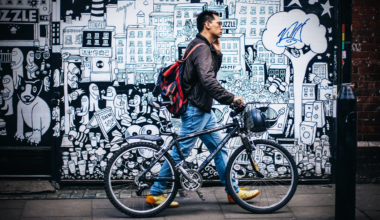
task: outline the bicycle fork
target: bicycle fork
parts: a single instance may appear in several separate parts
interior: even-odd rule
[[[255,162],[255,158],[252,155],[252,149],[254,150],[256,149],[254,143],[248,139],[248,137],[243,133],[240,134],[242,141],[246,149],[246,151],[248,155],[249,160],[253,169],[258,177],[263,178],[264,178],[264,175],[259,171],[257,166]]]

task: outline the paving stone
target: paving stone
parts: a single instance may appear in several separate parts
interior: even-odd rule
[[[110,209],[115,208],[112,204],[107,198],[107,200],[103,199],[95,199],[93,200],[92,201],[92,209]]]
[[[71,197],[71,193],[63,193],[59,195],[58,199],[69,199]]]
[[[94,209],[93,207],[92,211],[93,219],[100,219],[104,220],[113,219],[111,220],[118,219],[139,219],[141,220],[143,218],[133,218],[123,213],[116,209],[117,208],[111,207],[113,208],[108,208],[104,209],[102,208]],[[158,214],[160,215],[155,216],[152,218],[147,218],[150,220],[164,220],[163,213]]]
[[[127,191],[122,191],[120,195],[120,198],[131,198],[131,193]]]
[[[39,218],[46,217],[91,217],[91,200],[70,200],[69,202],[66,200],[34,200],[30,201],[26,201],[23,213],[23,217],[41,217]]]
[[[318,219],[334,219],[335,215],[335,206],[328,206],[320,207],[322,206],[317,207],[311,206],[313,207],[309,207],[303,206],[304,207],[299,206],[297,207],[291,207],[291,210],[294,215],[297,219],[311,219],[309,218]]]
[[[378,195],[374,195],[376,196],[357,196],[356,199],[356,207],[362,211],[367,211],[378,210],[380,206],[380,196]]]
[[[358,141],[357,143],[357,147],[368,147],[369,146],[368,141]]]
[[[31,194],[26,194],[21,196],[23,197],[20,199],[27,199],[25,200],[29,199],[33,199],[35,195]]]
[[[0,209],[0,219],[2,220],[2,219],[6,220],[13,219],[19,219],[21,217],[23,210],[24,209]]]
[[[331,194],[297,194],[293,196],[293,197],[287,205],[290,207],[295,206],[334,206],[335,204],[335,195]]]
[[[369,141],[368,143],[369,147],[380,147],[380,142],[376,141]]]
[[[293,218],[295,217],[289,207],[286,206],[277,211],[273,213],[265,214],[260,214],[259,216],[248,211],[242,208],[236,204],[229,204],[227,199],[226,198],[224,202],[219,202],[219,204],[221,208],[222,211],[223,209],[224,217],[227,219],[251,219],[255,217],[259,217],[260,219],[271,218],[277,218],[286,219]]]
[[[165,220],[169,220],[186,219],[199,219],[218,220],[224,220],[225,218],[222,212],[220,211],[195,211],[191,212],[185,211],[180,211],[181,208],[175,208],[179,211],[177,212],[164,212]]]
[[[24,200],[1,200],[0,203],[0,209],[23,209],[26,201]]]
[[[44,194],[37,194],[39,195],[35,195],[34,198],[35,199],[46,199],[46,196],[48,195]]]
[[[95,190],[86,190],[83,196],[83,199],[91,199],[95,198],[96,192]]]
[[[364,211],[364,213],[372,219],[380,219],[380,211],[378,210],[374,211]]]
[[[70,198],[75,199],[82,199],[85,192],[86,191],[79,190],[81,191],[74,191],[74,192],[71,196]]]
[[[99,199],[103,199],[107,198],[107,196],[105,192],[97,192],[95,198]]]

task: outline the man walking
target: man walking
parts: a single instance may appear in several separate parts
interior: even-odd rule
[[[184,95],[188,98],[189,102],[187,110],[181,117],[182,123],[179,136],[182,136],[206,129],[210,129],[218,127],[215,115],[211,110],[213,99],[217,100],[219,103],[228,105],[232,103],[238,106],[236,101],[240,100],[242,106],[244,103],[242,97],[236,97],[223,88],[219,83],[217,79],[217,74],[222,62],[222,56],[220,42],[219,38],[221,37],[223,28],[222,23],[217,12],[206,10],[199,14],[197,18],[197,28],[199,32],[196,37],[188,46],[184,56],[196,45],[202,44],[195,49],[185,62],[185,68],[183,74],[183,87]],[[148,204],[159,205],[167,199],[163,194],[166,187],[166,182],[155,182],[151,189],[146,201]],[[221,181],[225,188],[226,193],[229,194],[226,186],[225,173],[228,157],[225,145],[214,159],[217,170]],[[217,148],[218,144],[222,141],[223,137],[219,131],[201,136],[199,137],[211,153]],[[189,155],[197,140],[197,137],[179,142],[185,158]],[[240,198],[246,200],[251,199],[260,194],[258,190],[249,191],[238,188],[234,182],[234,187]],[[176,163],[181,162],[175,147],[171,153],[171,155]],[[158,176],[164,176],[169,166],[164,164]],[[178,203],[173,201],[169,207],[178,207]],[[232,198],[228,194],[228,199],[230,203],[235,203]]]

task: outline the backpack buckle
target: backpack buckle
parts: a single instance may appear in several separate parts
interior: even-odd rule
[[[170,105],[174,105],[173,99],[172,95],[169,95],[170,103]]]

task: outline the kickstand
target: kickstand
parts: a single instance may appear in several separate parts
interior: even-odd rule
[[[204,200],[205,202],[205,199],[203,195],[200,191],[197,190],[196,192],[203,202]]]

